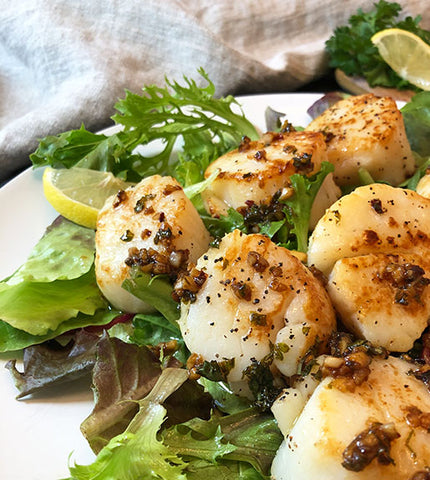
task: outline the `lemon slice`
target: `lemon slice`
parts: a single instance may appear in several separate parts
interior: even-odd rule
[[[426,43],[418,36],[408,31],[396,28],[380,30],[370,39],[377,48],[384,61],[402,78],[408,81],[412,84],[424,90],[430,90],[430,45]]]
[[[49,202],[59,214],[78,224],[86,227],[95,229],[97,220],[98,213],[108,197],[116,193],[120,190],[132,185],[117,178],[111,172],[103,172],[76,167],[69,169],[55,169],[48,167],[44,170],[43,179],[43,188],[45,196]]]

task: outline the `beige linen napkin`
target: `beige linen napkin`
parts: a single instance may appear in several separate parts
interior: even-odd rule
[[[197,68],[203,67],[215,83],[218,95],[258,92],[291,91],[325,73],[327,66],[324,44],[337,25],[344,24],[357,7],[370,8],[374,1],[330,0],[262,1],[206,0],[90,0],[0,0],[0,181],[7,179],[29,164],[28,156],[37,146],[37,139],[84,125],[89,129],[95,130],[109,125],[114,103],[123,96],[126,88],[138,93],[143,84],[164,84],[164,77],[180,80],[183,74],[198,79]],[[403,2],[405,12],[415,15],[424,9],[425,0]]]

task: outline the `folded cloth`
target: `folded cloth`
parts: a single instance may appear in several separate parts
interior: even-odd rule
[[[300,0],[294,1],[268,0],[264,2],[220,0],[127,0],[20,0],[16,2],[0,0],[0,85],[2,100],[0,111],[0,183],[30,164],[28,154],[35,150],[40,138],[84,125],[92,131],[110,125],[116,99],[124,97],[125,89],[138,92],[144,84],[164,84],[165,78],[180,80],[184,74],[198,80],[197,69],[202,66],[215,84],[218,95],[258,92],[291,91],[324,74],[328,68],[324,45],[337,25],[344,24],[357,7],[357,0]],[[403,1],[404,12],[416,16],[424,7],[424,0]],[[373,6],[373,0],[362,0],[359,5],[364,9]]]

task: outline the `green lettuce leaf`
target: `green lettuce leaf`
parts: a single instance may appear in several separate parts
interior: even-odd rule
[[[51,166],[55,168],[64,168],[78,167],[110,172],[117,176],[133,181],[138,181],[139,177],[134,174],[132,165],[136,158],[132,153],[139,138],[139,134],[119,132],[112,135],[95,134],[86,130],[83,124],[80,129],[63,132],[56,136],[50,135],[40,140],[38,148],[30,157],[34,167]]]
[[[264,480],[264,477],[249,464],[242,462],[223,460],[223,462],[214,464],[207,461],[196,459],[187,465],[187,480]]]
[[[16,328],[31,334],[41,336],[57,329],[65,321],[77,316],[79,312],[89,315],[93,315],[97,309],[105,307],[106,304],[97,286],[95,279],[94,266],[90,271],[78,278],[70,280],[59,280],[52,282],[37,282],[23,281],[14,285],[0,283],[0,305],[1,319]]]
[[[243,231],[245,233],[247,231],[243,216],[239,212],[232,208],[228,208],[227,215],[221,215],[218,217],[213,217],[209,215],[205,212],[201,215],[203,221],[206,227],[212,236],[216,239],[215,242],[220,240],[224,235],[236,229]]]
[[[248,464],[262,477],[250,477],[254,478],[269,478],[271,464],[283,438],[272,415],[259,412],[255,409],[248,409],[237,413],[225,416],[213,415],[210,420],[193,419],[183,424],[172,427],[162,432],[163,443],[169,446],[172,451],[189,462],[185,471],[193,470],[195,477],[203,480],[207,465],[200,460],[227,466],[233,461],[239,464]],[[203,468],[199,476],[197,465]]]
[[[139,345],[147,345],[154,346],[174,340],[177,344],[177,349],[174,355],[177,359],[185,364],[190,353],[189,352],[182,337],[179,327],[169,322],[166,318],[161,315],[151,314],[136,314],[133,320],[133,330],[130,336],[130,341]]]
[[[33,249],[27,261],[10,277],[0,283],[0,320],[19,330],[35,336],[50,336],[54,331],[58,332],[61,324],[81,313],[90,316],[94,315],[97,310],[106,307],[106,303],[96,283],[93,263],[95,248],[94,231],[77,225],[59,216],[48,229]]]
[[[69,221],[62,217],[58,217],[47,229],[45,233],[32,250],[27,260],[6,282],[10,285],[24,281],[43,282],[51,282],[55,280],[68,280],[76,278],[89,271],[94,261],[95,241],[95,232],[91,229],[86,228]]]
[[[237,396],[230,388],[229,385],[223,382],[215,382],[204,377],[200,377],[199,382],[211,396],[217,408],[224,413],[231,414],[245,410],[251,407],[251,401],[244,397]]]
[[[73,330],[91,326],[104,326],[110,323],[113,319],[119,315],[118,311],[101,309],[96,311],[95,315],[87,315],[80,313],[75,317],[61,323],[57,328],[44,335],[34,335],[16,328],[5,322],[0,320],[0,352],[4,352],[15,351],[53,339],[65,333]]]

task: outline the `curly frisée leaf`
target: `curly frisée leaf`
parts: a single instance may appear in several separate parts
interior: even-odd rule
[[[326,176],[334,170],[333,164],[326,162],[322,162],[320,171],[309,177],[297,174],[291,175],[290,180],[294,191],[294,195],[283,202],[288,206],[287,215],[288,220],[292,227],[291,232],[296,236],[296,244],[294,248],[301,252],[306,252],[308,243],[309,225],[312,206],[316,196]]]
[[[164,420],[166,411],[164,407],[157,403],[152,403],[144,410],[140,412],[138,420],[140,428],[135,431],[130,429],[112,439],[109,443],[99,454],[94,463],[87,466],[83,465],[70,466],[71,480],[139,480],[143,479],[186,480],[186,476],[182,473],[185,465],[183,461],[157,440],[157,434]]]
[[[182,424],[163,431],[161,436],[164,443],[170,447],[173,451],[189,462],[186,469],[187,477],[198,480],[207,480],[206,476],[210,464],[218,466],[220,473],[225,471],[225,478],[229,479],[246,478],[231,475],[231,472],[246,471],[250,478],[269,478],[271,463],[283,439],[275,420],[272,415],[250,408],[230,415],[220,416],[215,414],[207,421],[196,418]],[[247,464],[252,470],[245,468]],[[254,448],[258,444],[258,449]]]
[[[76,166],[96,170],[111,172],[125,180],[136,182],[143,177],[155,174],[176,176],[185,186],[203,180],[203,172],[209,163],[238,143],[244,134],[253,139],[258,137],[257,131],[241,112],[237,101],[231,96],[223,98],[214,98],[215,88],[202,68],[199,73],[208,86],[200,88],[192,79],[184,77],[184,85],[166,80],[166,87],[144,86],[142,95],[126,91],[126,96],[114,106],[118,113],[111,118],[124,129],[109,136],[88,132],[83,126],[79,129],[65,132],[57,136],[49,136],[41,140],[38,149],[29,157],[35,167],[50,165],[55,168]],[[158,150],[152,148],[148,151],[136,146],[157,145]],[[173,155],[174,147],[178,149],[178,156]]]

